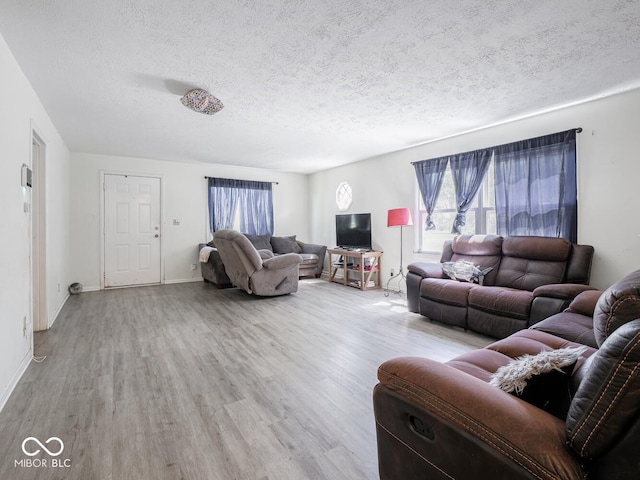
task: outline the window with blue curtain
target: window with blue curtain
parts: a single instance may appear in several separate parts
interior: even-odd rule
[[[562,132],[465,153],[432,159],[414,163],[419,189],[425,206],[427,219],[431,220],[433,213],[456,210],[452,233],[485,233],[464,230],[466,214],[491,163],[494,173],[493,177],[487,179],[495,195],[496,234],[506,236],[523,235],[557,237],[577,242],[577,212],[576,135],[582,129],[574,129]],[[447,160],[451,166],[451,173],[455,190],[455,200],[451,199],[451,205],[436,204]],[[428,221],[425,231],[434,229],[433,222]],[[427,237],[422,233],[420,241],[421,246]]]
[[[449,161],[449,157],[442,157],[440,158],[422,161],[413,163],[420,192],[426,209],[425,230],[434,230],[436,227],[433,221],[433,213],[442,185],[445,171]]]
[[[577,242],[577,186],[576,163],[576,129],[494,147],[495,179],[497,230],[499,235],[530,235],[565,238],[573,242]]]
[[[232,229],[239,209],[240,227],[242,233],[262,235],[264,234],[273,235],[274,231],[274,220],[272,186],[272,182],[265,182],[208,177],[208,186],[209,227],[212,233],[224,229]]]
[[[452,228],[452,233],[461,234],[463,228],[466,224],[466,214],[470,207],[482,183],[489,166],[491,159],[491,151],[488,149],[484,149],[452,156],[450,160],[452,174],[456,195],[456,216]]]

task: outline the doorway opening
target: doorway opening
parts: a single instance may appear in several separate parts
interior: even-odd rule
[[[36,130],[32,128],[31,167],[33,172],[31,194],[31,253],[32,295],[32,315],[33,331],[40,331],[48,329],[46,266],[46,189],[45,174],[46,144]],[[33,351],[32,335],[29,343]]]

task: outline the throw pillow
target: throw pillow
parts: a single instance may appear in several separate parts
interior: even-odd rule
[[[464,260],[460,260],[455,262],[444,262],[442,266],[444,273],[450,278],[455,280],[476,283],[482,285],[484,276],[494,268],[490,267],[482,269],[471,262]]]
[[[560,418],[565,419],[571,400],[568,387],[571,374],[577,362],[588,348],[583,346],[543,351],[536,355],[524,355],[512,360],[507,364],[499,368],[493,375],[489,383],[530,403]]]
[[[273,250],[270,242],[270,235],[264,235],[244,234],[254,246],[258,250]]]
[[[275,236],[271,237],[271,245],[273,249],[274,253],[278,254],[295,253],[299,253],[302,251],[300,245],[297,243],[295,235],[291,236],[281,236],[277,237]]]

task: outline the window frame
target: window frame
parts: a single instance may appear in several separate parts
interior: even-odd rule
[[[489,167],[475,198],[473,205],[467,212],[467,218],[473,215],[475,223],[475,232],[465,231],[463,227],[463,234],[496,234],[497,225],[495,219],[495,198],[490,197],[492,190],[495,196],[495,185],[490,184],[495,182],[494,171],[494,162],[492,157]],[[452,239],[456,234],[451,232],[452,222],[443,227],[447,230],[425,231],[424,226],[426,215],[426,210],[420,194],[417,179],[414,184],[415,189],[417,218],[419,225],[416,231],[416,243],[417,247],[416,253],[441,253],[444,240]],[[448,205],[443,208],[442,202],[443,198],[442,193],[437,200],[433,215],[442,214],[458,214],[455,205]],[[445,173],[445,182],[453,180],[451,168],[448,164]],[[488,219],[493,211],[493,223]],[[494,223],[492,232],[489,224]]]

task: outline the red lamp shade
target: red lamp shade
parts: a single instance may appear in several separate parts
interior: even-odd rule
[[[388,210],[388,222],[387,227],[408,226],[413,225],[410,209],[408,208],[400,208]]]

